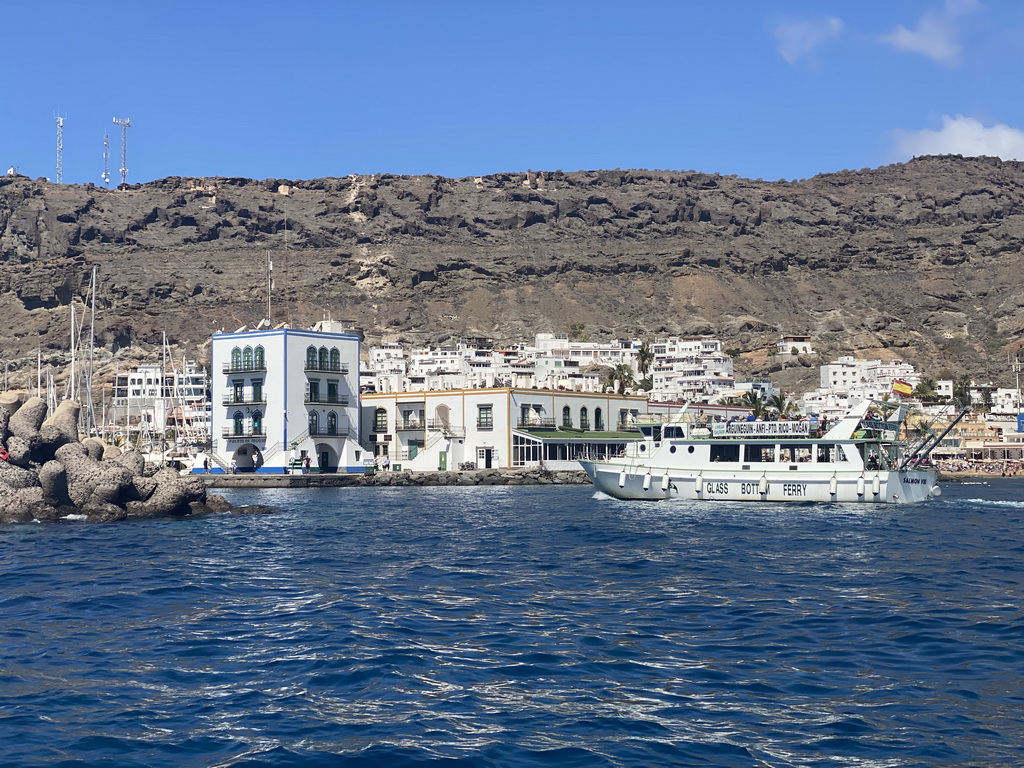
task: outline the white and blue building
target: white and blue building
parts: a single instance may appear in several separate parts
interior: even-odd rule
[[[307,330],[282,327],[213,334],[212,339],[212,391],[214,472],[234,466],[238,472],[281,473],[300,468],[308,457],[311,470],[328,472],[363,471],[365,458],[360,442],[359,396],[359,366],[361,334],[335,321],[324,321]]]

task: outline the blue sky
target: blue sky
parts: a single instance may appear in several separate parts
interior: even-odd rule
[[[111,118],[131,118],[128,134],[128,182],[143,182],[170,176],[229,176],[294,179],[378,173],[466,176],[514,171],[634,168],[694,170],[769,179],[801,179],[821,172],[874,167],[920,154],[952,152],[1024,159],[1024,104],[1018,84],[1024,69],[1024,4],[1015,0],[939,0],[743,2],[668,0],[508,0],[217,1],[37,2],[9,2],[4,9],[5,102],[0,113],[0,163],[33,177],[56,177],[56,114],[64,115],[63,182],[101,184],[103,134],[110,134],[112,184],[119,182],[120,133]]]

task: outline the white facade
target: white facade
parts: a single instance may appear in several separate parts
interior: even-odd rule
[[[497,388],[366,394],[362,396],[362,430],[377,457],[387,457],[394,468],[421,470],[458,469],[468,463],[482,469],[542,465],[549,469],[579,468],[576,459],[585,453],[591,455],[615,452],[636,435],[625,433],[638,415],[648,412],[645,397],[501,387]]]
[[[776,344],[776,350],[778,355],[787,355],[798,354],[813,354],[812,340],[810,336],[796,335],[788,335],[782,337]]]
[[[656,401],[682,401],[709,400],[734,387],[732,358],[724,352],[720,340],[708,338],[669,338],[655,339],[651,346],[654,357],[651,375],[653,386],[649,396]]]
[[[894,381],[900,380],[912,386],[919,384],[922,378],[911,365],[898,359],[886,362],[879,359],[864,360],[848,356],[844,356],[820,367],[820,386],[815,390],[804,394],[801,403],[802,410],[806,413],[815,413],[832,418],[841,416],[850,408],[865,400],[879,400],[891,394]]]
[[[193,361],[184,361],[181,370],[167,370],[158,364],[141,365],[129,371],[116,373],[111,406],[107,415],[115,428],[129,435],[162,437],[166,428],[174,428],[180,437],[205,442],[210,433],[209,380],[205,372]]]
[[[363,471],[364,452],[359,443],[359,334],[346,331],[340,323],[325,321],[308,330],[284,328],[213,335],[212,340],[213,372],[213,456],[220,469],[234,465],[239,471],[284,472],[297,467],[308,456],[311,469],[323,471]]]
[[[607,386],[607,371],[620,365],[630,366],[639,385],[638,354],[641,343],[638,339],[603,342],[570,341],[565,334],[536,334],[534,345],[494,349],[485,340],[461,341],[433,347],[414,348],[406,355],[398,344],[390,343],[371,348],[364,370],[363,391],[376,393],[507,387],[522,389],[534,388],[593,393],[602,393]],[[707,338],[685,339],[658,339],[652,346],[655,357],[651,375],[657,384],[651,398],[665,401],[709,398],[733,385],[731,358],[723,352],[721,340]]]

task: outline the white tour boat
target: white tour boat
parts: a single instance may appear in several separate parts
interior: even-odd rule
[[[927,458],[931,450],[965,413],[966,409],[939,435],[910,448],[899,442],[899,431],[908,407],[903,403],[887,418],[874,412],[892,405],[863,401],[825,432],[813,431],[811,421],[740,421],[706,424],[694,421],[684,411],[666,423],[637,423],[642,438],[627,445],[624,454],[613,459],[579,461],[597,489],[615,498],[655,500],[666,499],[791,502],[912,503],[938,496],[937,473]]]

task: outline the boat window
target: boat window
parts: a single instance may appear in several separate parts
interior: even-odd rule
[[[744,461],[750,463],[770,462],[774,461],[774,445],[745,444],[744,447],[745,456]]]
[[[809,462],[811,459],[811,446],[805,443],[795,443],[793,444],[780,444],[780,450],[779,461],[785,463]]]
[[[831,444],[819,444],[817,447],[817,463],[826,463],[843,462],[848,460],[844,452],[843,446]]]
[[[872,443],[858,444],[866,470],[878,470],[888,468],[888,461],[889,457],[879,444]]]
[[[684,438],[683,429],[680,425],[668,425],[663,428],[663,439],[672,439],[676,438],[679,439]]]
[[[653,429],[653,438],[655,442],[660,442],[662,438],[662,425],[655,425]]]
[[[713,462],[739,462],[740,458],[740,444],[712,444],[710,447],[710,460]]]

